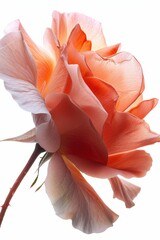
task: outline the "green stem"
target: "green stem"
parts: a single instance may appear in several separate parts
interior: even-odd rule
[[[32,154],[27,163],[17,178],[10,190],[7,196],[3,205],[2,204],[2,208],[0,214],[0,226],[1,226],[3,219],[5,215],[7,209],[10,204],[10,202],[15,193],[23,179],[28,172],[31,167],[32,166],[36,159],[39,155],[41,153],[45,151],[39,144],[36,144],[35,148]]]

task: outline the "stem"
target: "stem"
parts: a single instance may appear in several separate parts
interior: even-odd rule
[[[16,191],[23,179],[35,161],[39,154],[45,151],[39,144],[36,144],[35,148],[32,154],[27,163],[23,169],[20,174],[17,178],[10,190],[7,196],[3,205],[2,204],[2,208],[0,214],[0,226],[1,226],[3,219],[7,209],[10,204],[10,202]]]

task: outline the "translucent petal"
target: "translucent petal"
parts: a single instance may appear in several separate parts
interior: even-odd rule
[[[119,178],[120,177],[114,177],[109,179],[112,189],[114,193],[114,198],[117,198],[125,202],[126,207],[129,208],[133,207],[135,205],[133,201],[133,200],[137,195],[140,191],[140,187],[137,186],[124,180]]]
[[[154,99],[146,100],[141,102],[136,106],[135,107],[130,109],[129,112],[134,115],[142,119],[157,105],[158,101],[158,99],[152,98]]]
[[[141,66],[137,60],[130,54],[125,52],[121,52],[109,57],[105,57],[103,58],[96,53],[92,52],[89,52],[85,53],[86,62],[88,66],[92,72],[93,76],[99,78],[109,84],[113,86],[117,92],[119,96],[117,103],[117,110],[122,111],[126,110],[139,96],[143,92],[144,88],[144,83],[143,74]]]
[[[78,13],[60,13],[56,11],[54,11],[52,17],[52,29],[54,33],[57,37],[62,45],[67,42],[67,40],[71,32],[76,25],[79,24],[87,36],[87,39],[92,41],[92,49],[95,50],[105,47],[106,45],[105,39],[103,34],[101,24],[97,21],[82,14]]]
[[[49,164],[48,172],[47,177],[45,183],[46,187],[46,191],[52,203],[57,215],[65,219],[72,219],[72,223],[74,227],[86,233],[95,233],[101,232],[108,228],[112,226],[114,221],[119,217],[113,212],[109,209],[96,193],[94,190],[86,181],[75,166],[66,158],[63,160],[59,154],[55,154]]]
[[[148,124],[142,119],[140,119],[137,117],[129,113],[125,112],[121,113],[122,112],[115,112],[115,113],[112,118],[112,121],[106,121],[106,123],[104,127],[104,140],[107,146],[109,154],[113,154],[131,150],[147,145],[155,143],[159,141],[160,141],[160,135],[151,131]]]

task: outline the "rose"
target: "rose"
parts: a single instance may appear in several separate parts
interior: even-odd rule
[[[144,80],[141,65],[130,53],[120,51],[120,45],[107,46],[103,34],[100,23],[79,13],[63,14],[53,12],[52,27],[46,29],[44,36],[44,49],[38,47],[28,35],[18,20],[9,25],[6,30],[6,34],[0,42],[0,75],[7,89],[22,108],[32,113],[35,124],[35,128],[24,134],[10,140],[29,142],[36,142],[47,152],[50,159],[45,184],[47,193],[58,215],[64,219],[72,218],[73,226],[87,233],[100,232],[111,226],[118,216],[108,208],[82,175],[80,171],[94,177],[108,179],[113,190],[114,196],[125,202],[126,208],[134,205],[133,200],[141,189],[118,176],[121,175],[126,178],[144,176],[151,166],[152,160],[150,155],[143,150],[137,150],[141,147],[159,141],[159,135],[151,131],[148,125],[143,119],[153,108],[157,103],[157,99],[143,100],[142,95],[144,88]]]

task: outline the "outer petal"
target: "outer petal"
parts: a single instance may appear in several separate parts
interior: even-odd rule
[[[54,122],[51,118],[50,114],[47,109],[45,105],[45,103],[37,89],[31,84],[22,80],[12,79],[5,80],[5,85],[6,89],[10,92],[12,96],[16,101],[23,109],[32,113],[34,118],[34,120],[36,127],[36,141],[47,151],[51,152],[55,152],[59,147],[60,143],[60,139],[59,134]]]
[[[131,54],[124,52],[119,53],[109,58],[104,58],[100,57],[97,53],[89,52],[85,54],[86,58],[86,62],[88,66],[92,72],[93,76],[94,76],[101,79],[114,87],[117,92],[119,96],[119,98],[117,104],[117,110],[122,111],[123,111],[129,107],[138,97],[142,92],[144,87],[144,83],[142,70],[140,65],[138,62]]]
[[[75,166],[67,159],[62,159],[59,154],[55,154],[49,164],[48,172],[47,177],[45,182],[46,186],[46,191],[53,205],[57,215],[65,219],[72,219],[72,223],[74,227],[86,233],[102,232],[109,227],[111,227],[113,223],[117,218],[118,216],[108,208],[96,193],[93,189],[86,181]]]
[[[126,113],[115,112],[115,113],[112,118],[112,121],[106,121],[106,125],[104,127],[104,140],[106,144],[109,154],[112,154],[131,150],[147,145],[155,143],[160,141],[160,135],[151,131],[147,123],[143,120],[136,117],[129,113],[125,112]]]
[[[50,77],[52,73],[54,64],[53,59],[45,50],[37,46],[32,40],[26,32],[19,20],[13,21],[15,22],[10,23],[6,29],[6,32],[19,31],[21,32],[25,41],[29,47],[32,54],[34,58],[37,68],[37,74],[38,76],[37,81],[37,85],[40,90],[43,90],[44,84],[46,84]]]
[[[145,176],[147,171],[149,171],[152,164],[152,159],[150,155],[144,151],[142,150],[137,150],[133,151],[119,154],[111,155],[109,156],[107,165],[111,168],[121,170],[121,175],[128,178],[133,177],[141,177]]]
[[[61,152],[64,154],[73,154],[82,158],[84,165],[86,161],[89,161],[91,165],[93,161],[101,163],[104,165],[107,161],[107,151],[105,146],[100,136],[85,113],[72,102],[67,95],[63,94],[54,94],[46,99],[46,104],[52,116],[53,116],[61,136]]]
[[[114,198],[117,198],[125,202],[126,207],[129,208],[134,206],[135,205],[133,201],[133,200],[137,195],[140,191],[140,187],[137,186],[124,180],[119,178],[120,177],[114,177],[109,179],[112,189],[114,193]]]
[[[142,119],[157,105],[158,101],[158,99],[153,98],[155,99],[151,99],[149,100],[143,101],[140,103],[135,107],[129,110],[130,113]]]
[[[54,11],[53,14],[52,29],[54,33],[57,37],[62,45],[66,43],[71,32],[76,25],[79,24],[84,32],[86,33],[87,37],[87,39],[92,41],[92,49],[95,50],[105,47],[106,45],[105,39],[102,31],[101,24],[95,20],[84,15],[77,13],[62,13],[62,14],[56,11]]]
[[[36,129],[34,128],[30,130],[23,134],[16,137],[5,139],[2,141],[11,141],[26,142],[36,142]]]
[[[60,147],[60,136],[56,125],[55,124],[54,120],[51,117],[49,113],[41,113],[39,114],[33,115],[33,117],[36,127],[36,139],[39,144],[48,152],[52,153],[57,151]],[[42,110],[40,111],[42,112]]]
[[[26,46],[26,45],[23,40],[21,33],[17,32],[13,32],[8,34],[0,40],[0,76],[4,79],[14,78],[19,79],[23,79],[23,80],[31,83],[34,84],[36,83],[37,72],[36,71],[35,64],[31,55]]]
[[[34,85],[36,77],[35,65],[31,56],[23,40],[22,36],[20,32],[15,32],[7,34],[0,42],[0,74],[5,81],[4,83],[7,90],[10,92],[12,96],[23,109],[28,111],[34,114],[34,118],[36,125],[36,129],[37,133],[36,135],[36,139],[42,147],[48,151],[52,152],[56,151],[59,147],[60,141],[58,132],[56,126],[52,120],[50,115],[40,94]]]

